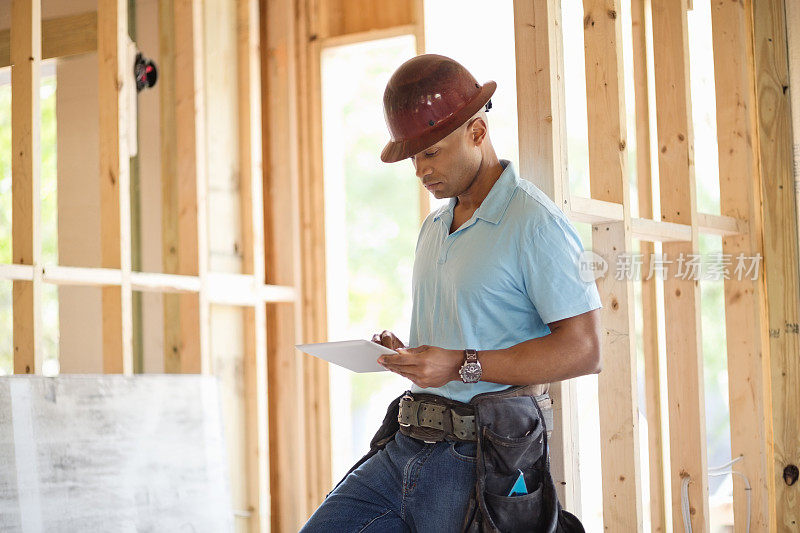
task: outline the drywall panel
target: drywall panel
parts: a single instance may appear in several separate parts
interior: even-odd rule
[[[19,376],[0,378],[0,530],[5,532],[28,531],[232,531],[232,518],[223,438],[218,379],[200,375],[106,376],[94,375],[50,378]]]

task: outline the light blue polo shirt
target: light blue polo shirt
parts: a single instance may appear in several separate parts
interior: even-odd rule
[[[473,348],[479,351],[506,348],[550,333],[548,323],[575,316],[602,307],[595,281],[583,282],[579,275],[579,255],[584,251],[580,238],[566,215],[534,184],[518,177],[513,164],[506,160],[500,160],[504,170],[472,217],[453,233],[449,234],[456,198],[430,214],[422,224],[417,242],[412,281],[413,299],[409,346],[429,345],[449,349]],[[481,381],[474,384],[452,381],[441,387],[424,389],[412,384],[412,392],[433,393],[467,403],[475,394],[506,389],[509,385]]]

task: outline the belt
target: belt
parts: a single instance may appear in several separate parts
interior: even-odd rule
[[[438,442],[443,440],[468,441],[476,441],[476,427],[473,405],[447,399],[441,396],[429,394],[419,394],[413,395],[408,392],[401,398],[399,405],[398,420],[401,433],[428,443]],[[552,402],[547,392],[534,397],[539,404],[545,417],[545,427],[548,432],[552,430],[553,421],[552,416]]]
[[[475,414],[458,414],[452,407],[431,401],[417,400],[407,393],[400,401],[400,408],[398,416],[398,421],[402,429],[412,427],[421,428],[428,428],[438,432],[442,432],[441,438],[425,442],[436,442],[450,435],[458,440],[475,441]]]

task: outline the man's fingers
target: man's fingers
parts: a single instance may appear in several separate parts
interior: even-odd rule
[[[381,344],[392,349],[396,348],[395,343],[396,338],[391,332],[384,330],[381,335]]]

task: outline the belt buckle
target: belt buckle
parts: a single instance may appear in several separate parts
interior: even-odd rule
[[[403,400],[414,401],[414,398],[409,394],[407,393],[401,398],[400,402],[401,404]],[[406,428],[411,426],[411,424],[405,424],[400,421],[400,414],[398,411],[398,421],[399,425]]]

